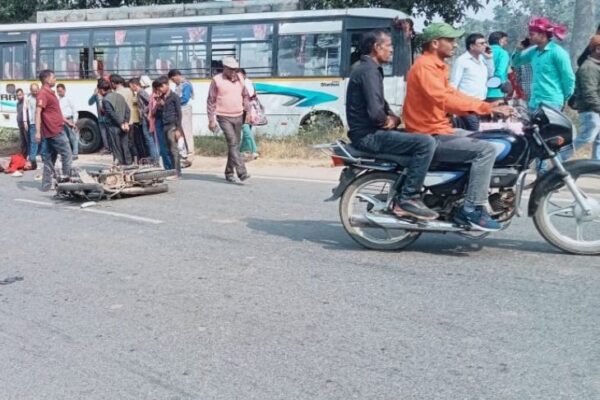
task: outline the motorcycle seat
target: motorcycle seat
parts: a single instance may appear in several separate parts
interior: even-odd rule
[[[356,158],[367,159],[372,159],[376,161],[383,161],[392,162],[397,164],[402,167],[406,167],[409,163],[411,158],[410,156],[405,156],[389,154],[377,154],[363,151],[356,148],[350,144],[345,144],[344,147],[349,154]],[[336,149],[336,154],[342,156],[346,156],[341,149]]]

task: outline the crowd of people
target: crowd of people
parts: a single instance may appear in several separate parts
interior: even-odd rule
[[[194,88],[179,70],[174,69],[152,81],[147,75],[126,80],[116,73],[99,79],[95,90],[87,104],[96,106],[103,153],[112,155],[114,165],[127,166],[149,160],[149,164],[175,170],[181,177],[181,169],[190,165],[194,152],[192,125],[192,101],[194,97]],[[17,89],[17,115],[21,144],[20,154],[29,161],[26,169],[37,169],[37,158],[40,154],[44,162],[44,171],[42,175],[42,190],[49,190],[52,185],[52,178],[57,155],[62,157],[63,175],[70,175],[72,162],[78,158],[79,136],[76,123],[77,113],[63,83],[56,84],[55,74],[50,70],[45,70],[40,73],[41,86],[35,83],[30,86],[30,93],[26,96],[22,89]],[[231,182],[247,180],[249,176],[245,168],[245,161],[258,158],[258,152],[251,125],[251,101],[256,98],[256,93],[252,82],[234,58],[226,57],[223,61],[223,71],[213,77],[207,101],[208,107],[209,129],[215,132],[219,126],[228,142],[228,157],[225,173],[226,180]],[[170,89],[173,83],[175,90]]]
[[[435,219],[439,216],[421,201],[424,180],[431,161],[470,164],[470,173],[464,206],[455,214],[455,222],[484,231],[501,230],[501,225],[488,214],[488,191],[496,155],[494,145],[468,136],[479,129],[481,119],[496,115],[506,119],[515,112],[508,102],[511,98],[524,103],[533,112],[542,102],[562,110],[571,97],[577,100],[569,103],[580,112],[581,128],[574,144],[576,150],[585,143],[595,142],[592,157],[598,159],[600,148],[600,26],[580,60],[580,67],[575,77],[568,53],[554,41],[564,39],[567,29],[545,18],[533,18],[528,25],[529,37],[519,42],[512,57],[507,51],[508,34],[494,31],[487,40],[484,35],[477,33],[466,35],[466,52],[453,61],[452,70],[446,62],[454,56],[458,40],[466,33],[446,23],[432,23],[422,32],[423,54],[417,57],[408,74],[406,95],[401,118],[393,113],[384,97],[382,65],[391,61],[393,48],[390,34],[384,30],[377,30],[364,35],[361,45],[361,58],[352,68],[347,90],[346,111],[350,139],[355,147],[365,152],[395,154],[409,157],[404,184],[394,203],[393,213],[399,217],[408,216],[424,220]],[[572,154],[572,149],[560,155],[566,158]],[[544,166],[539,166],[539,173],[544,173]],[[398,130],[402,119],[404,130]]]

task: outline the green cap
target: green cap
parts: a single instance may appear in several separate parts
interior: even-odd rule
[[[426,43],[436,39],[445,38],[449,38],[453,39],[462,37],[465,33],[464,30],[454,28],[450,25],[446,23],[441,22],[437,22],[429,25],[423,30],[422,37],[424,43]]]

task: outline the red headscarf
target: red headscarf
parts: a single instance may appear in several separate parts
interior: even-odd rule
[[[529,21],[528,28],[530,32],[537,32],[542,33],[549,34],[559,40],[563,40],[567,34],[567,27],[563,25],[557,24],[553,22],[547,18],[541,17],[534,17]]]

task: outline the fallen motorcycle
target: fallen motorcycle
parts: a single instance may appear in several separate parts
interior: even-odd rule
[[[57,196],[61,198],[91,200],[111,199],[124,197],[164,193],[168,191],[168,186],[164,181],[167,177],[176,176],[177,170],[165,170],[151,166],[130,166],[126,167],[113,167],[97,170],[83,170],[75,171],[68,179],[60,179],[56,186]]]
[[[534,181],[527,210],[540,234],[551,244],[568,253],[593,255],[600,254],[600,162],[589,160],[562,161],[559,152],[573,142],[573,124],[561,111],[542,104],[533,114],[522,109],[518,116],[523,125],[523,134],[518,134],[506,128],[473,133],[472,137],[489,142],[496,147],[496,159],[492,175],[488,198],[492,217],[508,228],[514,216],[520,216],[526,176],[531,164],[539,160],[549,160],[555,167]],[[430,208],[439,213],[439,219],[432,221],[424,221],[408,218],[397,218],[391,211],[404,179],[402,172],[408,163],[410,157],[384,154],[374,154],[363,152],[340,140],[335,143],[315,146],[329,155],[336,166],[344,166],[338,185],[333,191],[330,201],[340,199],[339,212],[344,229],[355,241],[367,248],[382,250],[399,250],[411,244],[424,232],[453,233],[478,238],[488,236],[488,232],[477,231],[476,227],[456,224],[453,217],[463,204],[471,165],[432,163],[424,184],[423,201]]]

